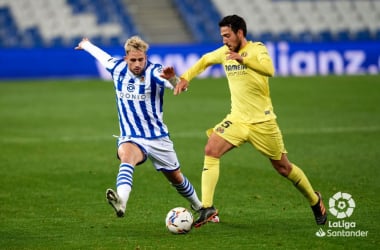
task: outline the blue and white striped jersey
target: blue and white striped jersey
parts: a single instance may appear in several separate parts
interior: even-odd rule
[[[134,137],[152,139],[162,137],[168,135],[168,130],[163,121],[163,97],[165,87],[173,89],[173,86],[165,79],[160,76],[162,65],[158,64],[154,64],[148,61],[144,71],[141,76],[136,76],[129,70],[126,62],[122,59],[118,59],[114,58],[94,45],[89,42],[82,47],[88,52],[96,58],[111,74],[114,82],[114,86],[116,93],[116,97],[120,132],[120,136],[125,137]]]

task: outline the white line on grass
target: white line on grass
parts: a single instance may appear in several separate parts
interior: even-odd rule
[[[66,142],[70,143],[78,141],[86,142],[107,141],[112,141],[116,139],[111,135],[101,135],[97,136],[89,135],[65,136],[39,137],[18,137],[12,136],[8,137],[3,135],[0,139],[0,143],[3,144],[11,143],[18,144],[32,143],[53,142]],[[303,135],[312,134],[336,134],[353,133],[360,132],[369,133],[376,132],[380,131],[380,126],[364,126],[360,127],[333,127],[311,128],[299,128],[283,129],[282,131],[284,135]],[[174,138],[206,138],[206,133],[202,131],[183,131],[181,132],[172,132],[171,135]]]
[[[338,134],[347,133],[364,132],[368,132],[368,133],[380,131],[380,126],[363,126],[361,127],[331,127],[311,128],[294,128],[288,129],[281,131],[285,134],[290,134],[288,135],[297,134]]]
[[[361,127],[333,127],[311,128],[298,128],[282,129],[282,133],[287,135],[310,134],[337,134],[348,133],[363,132],[368,133],[380,131],[380,126],[365,126]],[[180,138],[198,138],[206,136],[206,132],[201,132],[189,131],[187,132],[176,132],[171,134],[174,136]]]

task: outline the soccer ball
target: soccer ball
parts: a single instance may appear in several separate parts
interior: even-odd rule
[[[185,208],[181,207],[177,207],[172,209],[167,213],[167,215],[165,221],[167,229],[171,232],[175,234],[183,234],[187,233],[191,230],[193,222],[193,216],[191,212]]]

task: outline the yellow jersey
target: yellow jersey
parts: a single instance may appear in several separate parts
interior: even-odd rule
[[[256,42],[248,41],[246,45],[237,52],[243,57],[243,63],[240,63],[235,60],[227,60],[227,53],[229,50],[227,46],[223,46],[211,52],[205,54],[190,68],[184,73],[181,77],[189,81],[204,71],[208,67],[215,64],[222,64],[228,81],[231,97],[231,111],[230,115],[235,119],[247,123],[258,123],[274,119],[276,118],[273,108],[270,96],[269,83],[269,77],[274,75],[274,67],[272,61],[264,44],[260,42]]]

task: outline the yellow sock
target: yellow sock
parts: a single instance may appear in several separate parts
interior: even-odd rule
[[[212,157],[208,156],[205,156],[204,161],[204,165],[202,175],[202,203],[204,207],[210,207],[213,205],[213,201],[214,193],[218,180],[219,176],[219,164],[220,160],[217,158]]]
[[[292,164],[292,169],[288,176],[287,177],[295,186],[308,200],[310,204],[311,205],[315,205],[318,201],[318,197],[315,193],[308,179],[302,170],[296,166],[297,165]]]

